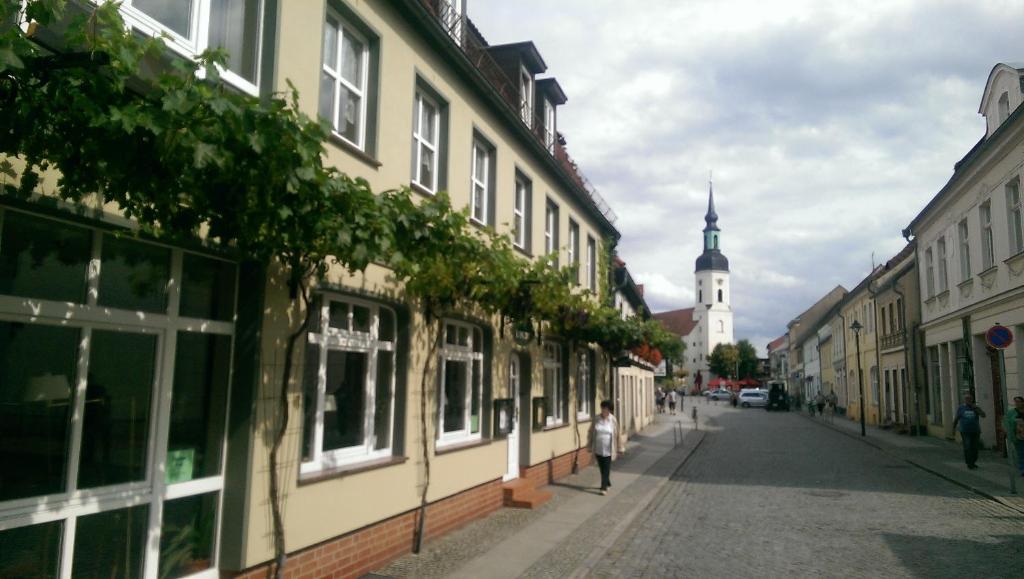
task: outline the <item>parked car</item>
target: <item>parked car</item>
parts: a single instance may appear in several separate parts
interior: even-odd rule
[[[733,394],[730,390],[726,389],[719,389],[710,391],[707,395],[710,400],[718,401],[721,400],[729,400]]]
[[[766,407],[768,404],[768,398],[764,393],[757,391],[753,391],[749,392],[740,393],[739,400],[739,405],[744,408],[755,407]]]

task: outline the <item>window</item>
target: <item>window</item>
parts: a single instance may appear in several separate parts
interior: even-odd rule
[[[151,36],[166,34],[168,45],[181,54],[191,57],[199,54],[208,48],[223,48],[228,54],[227,67],[223,77],[251,94],[256,94],[259,68],[261,24],[263,4],[261,0],[212,0],[208,2],[195,1],[184,3],[171,0],[126,0],[122,7],[122,13],[127,24],[134,29]]]
[[[580,284],[579,259],[579,226],[574,220],[570,219],[569,222],[568,259],[568,263],[570,267],[574,268],[573,275],[576,286]]]
[[[1008,93],[1004,92],[1000,97],[998,101],[998,115],[999,123],[1004,122],[1008,118],[1010,110],[1009,105]]]
[[[229,262],[12,210],[0,211],[0,383],[0,462],[19,467],[0,469],[0,576],[99,576],[119,569],[121,576],[179,576],[211,568],[218,549],[215,524],[222,494],[228,381],[234,324],[235,267]],[[180,551],[171,557],[161,546],[176,538]]]
[[[594,238],[588,235],[587,240],[587,258],[586,269],[588,284],[588,289],[595,292],[597,291],[597,267],[596,242]]]
[[[549,100],[544,99],[544,131],[545,145],[550,154],[554,154],[554,149],[556,140],[555,107]]]
[[[879,401],[879,372],[877,366],[872,366],[870,369],[871,391],[872,395],[872,402],[877,405]]]
[[[881,314],[882,314],[881,318],[882,324],[881,323],[882,334],[885,335],[887,326],[886,325],[887,316],[886,315],[886,308],[883,306],[881,310]]]
[[[942,385],[942,370],[939,350],[938,346],[932,346],[928,348],[928,376],[930,385],[929,408],[932,419],[932,424],[940,426],[943,422],[941,399]]]
[[[438,446],[480,439],[483,402],[483,333],[478,327],[460,322],[446,320],[444,341],[440,353],[440,367],[443,384],[439,394],[438,432]]]
[[[947,262],[946,255],[946,245],[944,236],[938,239],[937,243],[938,265],[938,288],[940,293],[947,291],[948,287]]]
[[[723,290],[719,289],[717,292],[717,298],[719,303],[722,303],[723,301]]]
[[[489,211],[491,207],[491,198],[493,194],[493,173],[494,155],[493,148],[479,137],[474,137],[472,148],[471,169],[471,218],[481,224],[492,224]]]
[[[530,230],[532,222],[530,211],[531,207],[532,184],[526,177],[517,171],[515,181],[515,192],[513,212],[513,241],[515,246],[525,251],[529,252],[531,248],[530,237]]]
[[[545,252],[549,257],[552,266],[557,268],[559,266],[558,249],[558,233],[559,210],[557,205],[548,200],[545,211]]]
[[[440,99],[439,95],[424,83],[417,79],[417,88],[414,99],[413,136],[412,143],[412,183],[431,195],[445,188],[446,182],[447,104]]]
[[[724,333],[724,321],[720,320],[718,322],[718,333]]]
[[[994,253],[994,244],[991,220],[991,201],[986,201],[980,205],[979,212],[981,227],[983,269],[986,270],[995,266]]]
[[[927,297],[931,298],[935,296],[934,265],[934,261],[932,249],[928,248],[925,253],[925,273],[926,279]]]
[[[901,298],[898,298],[896,302],[896,309],[898,318],[898,323],[897,330],[904,330],[905,328],[904,315]]]
[[[591,375],[591,361],[592,351],[584,349],[577,352],[576,385],[576,405],[577,419],[581,420],[590,418],[593,406]]]
[[[959,222],[958,227],[959,246],[960,258],[961,281],[965,281],[971,278],[970,250],[969,239],[968,221],[964,219]]]
[[[520,111],[523,122],[532,127],[533,109],[533,78],[526,68],[521,67],[520,72]]]
[[[699,303],[703,303],[702,290],[699,290],[698,304]]]
[[[1024,219],[1022,219],[1022,205],[1020,191],[1020,182],[1019,178],[1015,178],[1006,185],[1005,188],[1009,226],[1009,238],[1011,255],[1015,255],[1020,252],[1024,251]]]
[[[323,36],[323,61],[321,73],[319,112],[321,117],[328,119],[335,133],[357,148],[365,149],[368,74],[369,66],[369,44],[365,37],[346,24],[340,16],[332,10],[328,9]]]
[[[543,366],[543,376],[544,394],[547,403],[546,414],[546,424],[550,426],[562,424],[565,418],[564,406],[566,397],[565,386],[562,371],[562,350],[560,344],[547,342],[544,347],[542,366]]]
[[[391,455],[394,412],[396,337],[395,312],[372,302],[325,295],[319,297],[314,325],[317,330],[309,332],[307,339],[304,429],[302,474],[306,474]]]

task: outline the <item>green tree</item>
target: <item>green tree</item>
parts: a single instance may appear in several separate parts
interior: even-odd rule
[[[743,339],[736,344],[739,366],[739,378],[756,377],[758,373],[759,364],[755,349],[748,339]]]
[[[731,344],[718,344],[709,357],[709,367],[711,372],[720,377],[735,376],[739,357],[739,353],[737,347]]]

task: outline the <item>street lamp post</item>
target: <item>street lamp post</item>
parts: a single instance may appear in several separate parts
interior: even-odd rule
[[[862,437],[866,435],[866,428],[864,406],[864,390],[859,337],[859,333],[863,326],[855,319],[849,328],[854,331],[856,344],[857,356],[858,383],[859,389],[859,409]]]

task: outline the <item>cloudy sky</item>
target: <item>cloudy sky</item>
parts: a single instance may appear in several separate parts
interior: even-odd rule
[[[468,0],[468,14],[491,44],[532,40],[570,99],[559,111],[559,128],[567,138],[569,152],[616,212],[622,237],[620,253],[636,279],[645,285],[648,304],[656,311],[693,306],[694,260],[700,252],[708,173],[712,169],[723,251],[730,261],[736,339],[749,338],[763,355],[766,343],[784,332],[786,323],[839,283],[850,289],[877,263],[897,253],[905,245],[900,232],[949,178],[953,166],[984,134],[984,123],[977,111],[988,73],[997,62],[1023,60],[1024,1],[972,0],[890,1],[646,0],[642,3],[617,0]]]

